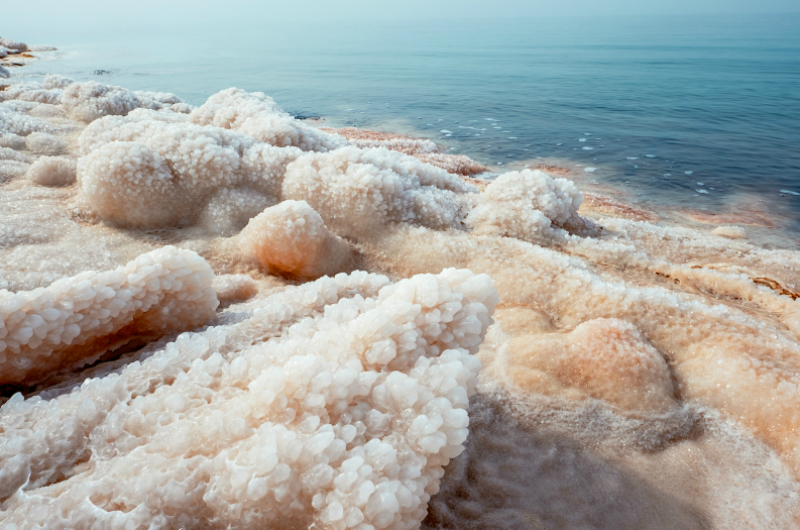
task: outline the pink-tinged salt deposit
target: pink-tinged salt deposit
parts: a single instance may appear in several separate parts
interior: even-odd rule
[[[195,109],[171,94],[146,93],[48,75],[43,82],[14,82],[0,94],[0,392],[0,521],[14,529],[33,528],[540,529],[795,529],[800,523],[800,252],[760,248],[737,225],[709,232],[655,223],[659,217],[595,195],[581,211],[583,196],[571,181],[535,169],[508,173],[484,182],[423,161],[438,152],[424,141],[321,131],[287,116],[268,96],[229,88]]]

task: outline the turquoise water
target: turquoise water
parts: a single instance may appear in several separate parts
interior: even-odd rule
[[[758,15],[519,19],[378,22],[284,25],[278,22],[245,21],[212,27],[209,20],[144,27],[119,26],[88,31],[59,28],[0,28],[0,33],[29,42],[59,46],[60,54],[26,68],[29,75],[51,72],[139,89],[170,91],[197,105],[217,90],[232,86],[269,93],[288,111],[303,116],[324,116],[330,124],[418,132],[491,166],[538,157],[569,160],[598,169],[590,178],[622,188],[634,198],[717,211],[758,203],[762,209],[800,221],[800,182],[800,14]],[[91,75],[97,68],[112,72],[101,77]]]

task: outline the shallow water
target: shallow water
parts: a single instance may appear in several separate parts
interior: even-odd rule
[[[800,42],[800,14],[594,18],[590,17],[507,20],[381,21],[292,24],[264,21],[208,25],[211,14],[194,15],[201,19],[170,27],[133,25],[86,30],[41,27],[13,29],[30,40],[59,46],[58,59],[31,65],[29,73],[59,72],[79,80],[94,79],[135,89],[173,91],[192,104],[201,104],[209,95],[230,86],[269,93],[286,110],[302,116],[324,116],[328,123],[426,135],[499,171],[511,161],[541,157],[568,160],[597,170],[587,174],[602,185],[613,185],[633,199],[714,212],[756,207],[796,229],[800,214],[800,197],[783,191],[800,193]],[[91,76],[98,69],[111,71],[105,76]]]

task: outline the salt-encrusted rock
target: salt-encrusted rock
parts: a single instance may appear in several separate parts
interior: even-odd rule
[[[104,272],[87,272],[54,283],[48,287],[20,293],[0,291],[0,384],[29,383],[54,371],[82,365],[92,361],[107,348],[135,336],[153,338],[168,332],[192,328],[205,322],[213,315],[218,303],[211,285],[214,275],[204,260],[191,251],[165,247],[144,255],[116,270]]]
[[[0,36],[0,45],[10,50],[14,50],[14,52],[23,52],[28,50],[28,46],[24,43],[19,41],[15,41],[10,39],[2,38]]]
[[[451,268],[438,275],[424,275],[392,284],[384,277],[362,273],[325,278],[270,297],[235,323],[213,327],[152,348],[137,361],[70,387],[25,400],[18,394],[0,408],[0,492],[6,523],[25,529],[35,525],[51,528],[81,527],[89,523],[110,528],[169,527],[304,528],[417,529],[450,460],[462,452],[467,434],[469,397],[475,390],[480,363],[473,356],[489,324],[497,298],[489,277]]]
[[[9,70],[2,66],[0,66],[0,78],[4,78],[6,79],[10,77],[10,73]]]

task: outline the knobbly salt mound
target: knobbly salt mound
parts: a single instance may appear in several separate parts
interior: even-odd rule
[[[362,149],[347,147],[329,153],[304,155],[288,166],[283,183],[283,198],[307,201],[338,234],[355,238],[375,237],[380,227],[389,223],[411,223],[438,229],[462,227],[468,204],[467,194],[476,193],[477,189],[465,183],[461,179],[442,170],[421,162],[412,157],[383,149]]]
[[[41,86],[45,89],[61,89],[65,88],[74,82],[74,80],[70,78],[63,76],[55,74],[49,74],[45,76]]]
[[[4,133],[0,135],[0,147],[13,149],[18,150],[23,150],[26,146],[25,139],[18,135],[11,133]]]
[[[595,226],[590,222],[578,215],[577,211],[582,201],[582,197],[573,183],[563,178],[555,179],[540,171],[524,171],[503,174],[489,184],[481,195],[479,205],[469,213],[466,222],[479,234],[493,234],[536,242],[544,238],[548,239],[563,237],[566,233],[593,234]]]
[[[26,175],[29,180],[39,185],[52,187],[69,185],[75,182],[77,165],[75,159],[68,157],[60,157],[42,156],[29,167]]]
[[[26,137],[26,146],[32,153],[47,155],[58,155],[63,153],[67,147],[64,141],[50,134],[38,132],[34,132]]]
[[[665,412],[676,406],[675,391],[667,363],[663,357],[634,326],[624,321],[613,319],[598,319],[584,322],[567,334],[526,335],[508,343],[501,354],[507,356],[502,362],[508,377],[521,388],[545,395],[563,395],[583,400],[588,396],[605,401],[624,410],[646,410],[656,412]],[[626,388],[621,394],[618,388]]]
[[[104,116],[113,115],[125,116],[131,111],[138,108],[143,108],[156,110],[169,109],[179,112],[188,112],[192,109],[173,94],[146,92],[133,92],[121,87],[105,85],[91,81],[82,83],[71,83],[63,90],[62,103],[65,108],[74,118],[87,122],[91,122]]]
[[[151,337],[200,325],[213,315],[218,303],[211,285],[214,273],[201,258],[192,252],[166,247],[140,257],[120,269],[101,273],[86,272],[71,278],[58,281],[46,288],[16,293],[0,290],[0,384],[30,382],[51,372],[86,364],[105,349],[135,336]]]
[[[288,200],[266,210],[252,219],[239,236],[245,249],[245,253],[255,258],[261,266],[271,273],[293,278],[314,279],[324,275],[332,275],[347,269],[355,252],[348,243],[329,232],[322,219],[306,202]]]
[[[265,300],[257,310],[235,324],[213,326],[152,348],[135,362],[60,391],[25,400],[18,394],[3,405],[0,417],[6,442],[0,446],[0,490],[6,523],[25,528],[36,526],[59,528],[101,524],[108,528],[180,527],[305,528],[314,525],[330,528],[416,528],[425,516],[428,499],[437,492],[445,465],[462,452],[468,426],[468,397],[474,393],[480,363],[473,357],[490,322],[496,296],[489,277],[448,269],[437,275],[425,275],[391,284],[383,277],[361,273],[325,278]]]
[[[219,225],[219,231],[223,233],[241,229],[250,217],[279,200],[281,182],[286,165],[302,153],[297,148],[280,148],[258,142],[243,134],[214,127],[204,127],[188,122],[177,113],[136,110],[127,117],[106,117],[93,123],[81,135],[79,142],[84,155],[78,163],[78,180],[82,194],[93,211],[103,219],[127,227],[150,228],[166,227],[193,223],[211,201],[210,211],[205,214],[206,224]],[[239,188],[242,193],[232,194],[228,190]]]
[[[338,136],[329,134],[309,126],[285,113],[272,99],[262,93],[248,93],[240,89],[230,88],[214,95],[204,104],[190,113],[190,121],[200,125],[209,125],[237,131],[250,136],[261,142],[281,147],[295,146],[305,151],[328,151],[347,145],[346,141]]]

